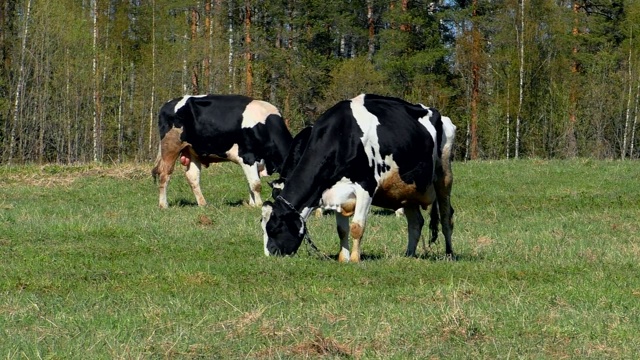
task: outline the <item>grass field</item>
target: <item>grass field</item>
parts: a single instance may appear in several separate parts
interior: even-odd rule
[[[428,249],[419,244],[420,258],[405,258],[406,221],[376,207],[370,217],[363,247],[365,261],[359,264],[344,264],[322,259],[303,246],[295,257],[269,259],[263,255],[260,210],[243,205],[249,194],[240,168],[229,163],[203,170],[202,187],[210,206],[198,209],[180,168],[168,189],[170,209],[158,209],[156,188],[149,174],[151,165],[101,166],[0,167],[0,359],[194,358],[251,359],[291,358],[562,359],[636,358],[640,352],[640,162],[627,162],[526,160],[489,162],[454,163],[455,180],[453,202],[456,212],[453,242],[458,261],[445,261],[442,241]],[[339,250],[333,215],[309,219],[310,235],[321,250],[332,255]],[[268,194],[265,178],[263,196]]]

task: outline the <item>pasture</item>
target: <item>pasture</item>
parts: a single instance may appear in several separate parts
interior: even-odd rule
[[[180,168],[176,170],[168,190],[169,210],[158,209],[157,189],[149,174],[152,165],[0,167],[0,356],[5,359],[168,358],[357,358],[497,359],[635,358],[640,350],[640,166],[639,162],[526,160],[466,163],[454,162],[453,205],[456,211],[453,244],[458,261],[445,261],[442,240],[430,248],[418,247],[421,258],[405,258],[406,220],[376,207],[369,218],[363,245],[364,263],[343,265],[320,257],[303,244],[296,257],[268,258],[263,255],[259,208],[246,207],[247,185],[239,166],[231,164],[215,165],[202,171],[201,185],[209,206],[199,209]],[[339,250],[333,215],[309,220],[310,236],[323,252],[334,255]],[[263,199],[271,191],[263,179]]]

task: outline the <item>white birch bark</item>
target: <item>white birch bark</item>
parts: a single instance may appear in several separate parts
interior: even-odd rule
[[[153,137],[154,121],[155,107],[155,92],[156,60],[156,40],[155,35],[156,31],[155,26],[155,0],[152,0],[152,29],[151,33],[152,41],[152,68],[151,91],[149,117],[148,147],[147,152],[149,156],[153,156],[152,149]]]
[[[98,34],[97,19],[97,0],[91,0],[91,15],[93,23],[93,41],[92,45],[93,51],[92,68],[92,72],[94,80],[93,99],[94,104],[93,111],[93,126],[92,130],[93,150],[93,161],[98,162],[98,120],[99,112],[98,108],[99,104],[98,93],[99,78],[97,72],[97,38]]]
[[[627,148],[627,142],[629,134],[630,118],[631,114],[632,92],[633,87],[632,74],[632,48],[631,45],[629,49],[628,66],[628,74],[629,82],[627,103],[626,112],[625,122],[623,134],[623,142],[621,152],[621,159],[624,160],[626,156]],[[633,34],[631,33],[630,39],[630,43],[633,44]]]
[[[20,106],[20,99],[22,94],[24,79],[25,56],[30,18],[31,0],[28,0],[26,5],[25,22],[21,47],[20,62],[18,82],[16,86],[15,98],[13,116],[13,121],[11,125],[9,140],[9,147],[8,164],[12,164],[16,143],[16,133],[18,126]]]
[[[640,98],[640,77],[639,75],[635,98],[634,115],[635,113],[633,124],[631,128],[630,145],[629,158],[633,158],[634,154],[635,132],[636,126],[637,128],[638,118],[638,114]]]
[[[522,111],[524,88],[524,20],[525,0],[520,0],[520,10],[521,14],[519,36],[519,55],[520,59],[519,72],[519,97],[518,110],[516,122],[515,147],[515,151],[514,155],[515,159],[519,159],[520,133]]]
[[[506,127],[506,159],[510,159],[510,126],[511,121],[510,106],[510,80],[508,76],[507,78],[507,106]]]
[[[233,69],[233,58],[234,54],[233,49],[233,11],[232,13],[233,5],[233,0],[228,0],[228,20],[229,24],[228,31],[228,37],[229,49],[228,60],[229,88],[229,92],[233,92],[233,87],[234,81],[233,81],[235,73]]]

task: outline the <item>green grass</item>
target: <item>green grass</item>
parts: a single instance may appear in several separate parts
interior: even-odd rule
[[[455,163],[454,206],[456,210],[454,240],[458,261],[445,261],[442,241],[429,249],[419,245],[421,258],[403,258],[406,242],[406,221],[376,208],[370,217],[363,247],[366,260],[359,264],[343,264],[319,258],[303,246],[295,257],[269,259],[263,255],[260,210],[242,204],[249,196],[240,168],[229,163],[204,170],[201,183],[210,206],[198,208],[180,169],[168,189],[169,210],[158,209],[156,188],[151,179],[148,166],[0,167],[0,357],[9,359],[166,358],[484,358],[488,359],[635,358],[640,352],[640,170],[639,162],[563,161],[526,161]],[[309,219],[310,235],[321,250],[332,255],[339,250],[333,215]]]

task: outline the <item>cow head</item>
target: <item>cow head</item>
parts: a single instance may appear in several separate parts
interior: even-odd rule
[[[291,255],[296,253],[301,244],[306,232],[306,228],[303,219],[297,211],[282,198],[277,198],[275,202],[268,201],[263,204],[262,211],[262,220],[261,222],[264,235],[264,251],[266,256],[275,255]]]

